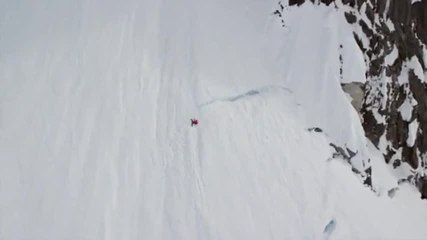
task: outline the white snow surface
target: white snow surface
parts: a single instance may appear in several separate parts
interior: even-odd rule
[[[397,58],[398,60],[398,53],[399,53],[397,48],[396,45],[393,45],[393,49],[391,53],[387,55],[386,54],[385,60],[385,64],[389,66],[393,65],[396,60]]]
[[[412,98],[412,96],[408,97],[407,97],[402,104],[398,109],[401,115],[403,120],[408,121],[408,122],[411,121],[413,109],[417,104],[416,100]]]
[[[337,20],[342,24],[338,29],[338,38],[342,38],[338,41],[340,41],[343,49],[341,53],[343,62],[342,69],[343,74],[341,82],[346,83],[356,82],[365,83],[366,81],[366,74],[367,68],[365,63],[363,54],[356,42],[350,28],[345,20],[339,18]]]
[[[114,239],[342,239],[424,239],[427,235],[427,204],[413,187],[403,185],[392,200],[384,193],[397,186],[391,170],[374,147],[368,147],[358,116],[339,86],[339,44],[350,39],[351,30],[344,29],[342,13],[333,8],[308,4],[289,10],[286,30],[272,14],[277,1],[241,0],[176,0],[172,1],[124,0],[23,1],[3,0],[0,4],[0,229],[0,239],[11,240]],[[360,178],[351,171],[351,166],[340,159],[332,159],[331,142],[359,152],[351,161],[356,168],[365,169],[369,157],[372,163],[374,192],[362,185]],[[361,63],[360,53],[348,53],[345,61]],[[198,127],[189,127],[192,116],[201,120]],[[322,133],[306,131],[311,127],[321,127]]]
[[[417,120],[415,119],[409,124],[408,129],[408,137],[406,143],[407,141],[408,146],[414,146],[417,135],[419,124]]]

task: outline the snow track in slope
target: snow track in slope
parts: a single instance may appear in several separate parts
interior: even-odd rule
[[[284,91],[288,93],[292,93],[293,92],[289,89],[281,86],[267,86],[259,88],[251,90],[250,90],[244,93],[229,97],[215,99],[199,105],[197,106],[200,108],[207,106],[214,103],[221,102],[232,102],[236,101],[249,97],[264,93],[267,93],[275,90],[279,90]]]

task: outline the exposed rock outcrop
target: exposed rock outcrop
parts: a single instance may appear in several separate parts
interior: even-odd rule
[[[331,5],[342,9],[346,21],[354,27],[354,34],[355,40],[363,53],[367,64],[367,83],[365,84],[363,104],[360,110],[363,117],[363,125],[367,137],[384,153],[385,161],[395,168],[401,168],[399,178],[410,182],[418,187],[423,197],[427,197],[427,82],[427,0],[416,1],[404,0],[309,0],[313,3]],[[289,5],[300,5],[306,1],[303,0],[289,0]]]
[[[351,83],[345,83],[341,84],[341,86],[345,93],[346,93],[350,96],[352,105],[356,110],[359,114],[361,112],[362,104],[363,104],[364,92],[364,84],[362,83],[357,82],[353,82]]]
[[[357,23],[362,31],[356,31],[355,35],[360,39],[364,39],[369,41],[360,41],[360,46],[369,65],[367,76],[366,92],[362,112],[364,120],[363,125],[368,138],[383,152],[386,162],[391,164],[395,168],[404,168],[405,175],[397,176],[409,180],[414,184],[418,186],[423,195],[427,194],[426,190],[421,183],[426,171],[425,158],[427,151],[427,86],[425,82],[425,73],[426,69],[424,56],[426,45],[427,1],[415,2],[413,5],[411,0],[374,0],[355,3],[359,14]]]

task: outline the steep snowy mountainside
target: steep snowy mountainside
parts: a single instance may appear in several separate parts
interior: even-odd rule
[[[341,88],[340,82],[346,82],[342,79],[343,75],[340,70],[343,66],[340,60],[343,50],[341,46],[345,43],[344,49],[348,49],[344,59],[351,63],[357,62],[359,67],[364,65],[357,45],[352,37],[352,32],[345,20],[343,14],[335,9],[324,6],[316,6],[307,4],[300,7],[282,11],[285,25],[282,31],[286,33],[281,39],[283,43],[280,59],[283,63],[284,84],[294,91],[301,104],[307,108],[307,121],[313,126],[320,127],[333,139],[334,143],[358,153],[351,160],[353,167],[362,173],[364,178],[369,178],[369,157],[366,151],[366,143],[363,130],[356,111],[354,111]],[[351,77],[349,72],[345,72],[346,79],[353,79],[364,82],[363,66],[359,71],[355,71]],[[338,121],[331,120],[331,116],[340,116]]]
[[[422,238],[427,235],[427,206],[412,185],[398,185],[382,155],[366,139],[358,116],[340,86],[343,78],[363,82],[365,68],[351,28],[340,11],[332,7],[307,3],[298,7],[287,7],[282,22],[273,14],[278,1],[174,0],[155,1],[135,0],[84,0],[64,1],[42,0],[32,2],[3,0],[0,7],[0,240],[123,239],[303,239]],[[190,127],[190,118],[200,119],[197,127]],[[349,63],[356,66],[350,71]]]

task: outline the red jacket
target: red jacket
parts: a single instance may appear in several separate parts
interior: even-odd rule
[[[191,119],[191,126],[198,125],[198,120],[196,119]]]

